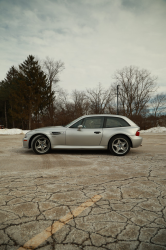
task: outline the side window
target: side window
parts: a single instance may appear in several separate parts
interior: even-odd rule
[[[116,117],[106,117],[105,128],[121,127],[131,126],[124,120],[124,119]]]
[[[71,126],[69,127],[72,128],[77,128],[80,124],[81,126],[84,119],[82,119],[80,120]]]
[[[89,118],[85,118],[82,125],[83,125],[83,128],[87,129],[86,128],[90,129],[99,128],[103,128],[103,125],[104,117],[87,117]]]

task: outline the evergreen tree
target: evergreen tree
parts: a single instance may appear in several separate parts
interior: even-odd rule
[[[14,83],[12,91],[11,98],[13,105],[13,109],[11,110],[12,116],[18,119],[24,120],[28,120],[29,125],[29,129],[31,129],[31,125],[32,117],[38,117],[40,113],[44,112],[43,111],[47,106],[51,99],[53,99],[53,91],[51,94],[50,92],[48,84],[46,78],[46,76],[42,70],[34,56],[30,55],[23,63],[19,65],[19,72],[17,80]]]
[[[5,117],[6,111],[6,101],[7,97],[4,84],[4,81],[1,81],[0,84],[0,125],[4,125],[4,123],[6,127],[7,125],[7,114]]]
[[[12,119],[10,115],[10,110],[12,107],[11,105],[10,94],[12,90],[13,80],[14,82],[18,75],[18,71],[15,68],[13,65],[9,70],[6,75],[6,77],[0,84],[0,96],[1,108],[3,108],[2,115],[5,119],[5,126],[8,127],[9,122],[11,125],[11,119]],[[14,124],[14,121],[13,122]]]

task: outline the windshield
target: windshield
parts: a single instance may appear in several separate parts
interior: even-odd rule
[[[72,123],[77,121],[78,119],[78,118],[68,124],[63,127],[67,127],[71,125]]]

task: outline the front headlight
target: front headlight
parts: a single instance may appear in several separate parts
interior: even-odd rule
[[[29,133],[30,135],[31,133],[31,131],[28,131],[24,136],[24,138],[27,138]]]
[[[27,138],[28,131],[24,136],[24,138]]]

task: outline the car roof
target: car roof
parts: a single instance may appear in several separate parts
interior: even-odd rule
[[[105,116],[116,117],[120,117],[127,118],[124,116],[113,114],[89,114],[91,115],[86,115],[79,117],[82,118],[96,116]]]

